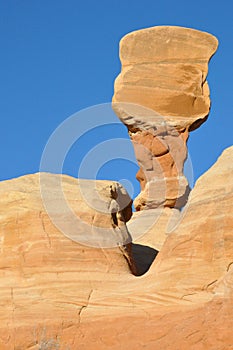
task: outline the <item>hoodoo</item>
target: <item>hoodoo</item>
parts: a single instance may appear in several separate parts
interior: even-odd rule
[[[164,26],[145,29],[128,34],[120,42],[120,53],[122,70],[115,83],[113,107],[118,116],[127,127],[133,144],[140,169],[137,175],[141,185],[141,192],[134,202],[137,211],[132,214],[130,197],[119,183],[107,181],[78,180],[68,176],[41,173],[0,182],[0,350],[46,350],[50,349],[69,350],[119,350],[123,349],[146,350],[221,350],[232,349],[233,339],[233,320],[232,316],[233,294],[233,208],[233,147],[226,149],[212,167],[198,180],[190,194],[189,185],[183,173],[183,167],[187,152],[186,142],[190,132],[200,126],[207,118],[210,107],[210,99],[207,81],[208,63],[217,48],[217,39],[210,34],[186,28]],[[135,261],[144,273],[132,273],[137,266],[132,266]],[[160,251],[155,260],[155,249]]]

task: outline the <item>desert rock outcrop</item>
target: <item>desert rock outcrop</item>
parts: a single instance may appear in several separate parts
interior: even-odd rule
[[[128,128],[140,167],[138,176],[143,190],[135,202],[138,211],[132,215],[132,201],[124,188],[117,182],[107,181],[77,180],[69,176],[41,173],[1,182],[0,189],[0,350],[47,350],[51,349],[68,350],[116,350],[127,349],[142,350],[221,350],[232,349],[233,339],[232,331],[233,281],[233,212],[231,208],[233,199],[233,147],[226,149],[215,164],[198,180],[188,198],[189,187],[183,173],[183,164],[187,154],[186,143],[190,131],[198,127],[207,117],[210,105],[209,92],[206,80],[208,61],[217,48],[217,40],[209,34],[189,29],[173,27],[157,27],[128,34],[121,42],[122,73],[116,82],[113,106],[118,115]],[[179,211],[186,202],[186,207]]]
[[[216,38],[210,34],[187,28],[164,26],[159,26],[133,32],[125,36],[120,43],[120,57],[122,65],[122,70],[115,82],[113,101],[113,107],[117,115],[128,128],[130,137],[134,145],[136,157],[140,167],[137,178],[140,182],[142,191],[136,199],[134,204],[137,210],[157,208],[163,206],[174,208],[180,208],[185,206],[190,189],[187,181],[183,174],[183,166],[187,155],[186,142],[190,132],[200,126],[206,119],[209,113],[210,105],[209,87],[206,79],[208,71],[208,62],[217,49],[218,42]]]
[[[231,311],[233,302],[232,285],[232,238],[233,217],[231,207],[233,192],[232,167],[233,147],[226,150],[213,167],[199,179],[190,196],[186,210],[182,219],[174,232],[169,235],[158,256],[147,273],[140,277],[133,276],[129,271],[127,262],[118,248],[103,249],[86,246],[72,240],[57,229],[48,216],[41,202],[38,179],[38,175],[32,175],[1,183],[1,192],[0,203],[1,209],[0,228],[1,236],[0,303],[0,346],[1,350],[26,349],[37,350],[51,346],[60,349],[102,350],[128,348],[139,350],[145,347],[150,350],[164,349],[221,350],[230,349],[232,342],[232,316]],[[74,203],[74,193],[77,193],[77,180],[65,176],[64,185],[67,199],[74,209],[82,213],[81,202]],[[52,185],[54,176],[48,174],[48,182]],[[104,187],[110,183],[103,182]],[[145,234],[144,242],[148,241]]]

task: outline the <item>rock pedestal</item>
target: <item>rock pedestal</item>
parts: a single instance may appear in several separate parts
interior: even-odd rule
[[[210,107],[209,87],[206,79],[208,70],[208,63],[211,57],[216,51],[218,43],[216,38],[210,34],[187,28],[160,26],[133,32],[125,36],[120,43],[120,57],[122,65],[122,70],[115,82],[115,87],[113,99],[113,107],[117,115],[127,127],[135,149],[135,154],[140,167],[137,178],[140,182],[142,191],[134,203],[137,210],[152,209],[160,207],[181,208],[186,204],[189,192],[189,185],[183,174],[183,167],[187,154],[186,142],[190,132],[200,126],[206,119],[209,113]]]

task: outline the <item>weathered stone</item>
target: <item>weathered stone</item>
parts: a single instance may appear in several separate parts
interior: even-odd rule
[[[0,346],[1,350],[28,349],[55,348],[117,350],[123,347],[139,350],[146,346],[149,350],[204,349],[230,349],[232,342],[232,316],[233,294],[232,281],[233,217],[231,207],[233,196],[233,147],[226,150],[213,167],[199,179],[190,196],[187,208],[183,213],[168,208],[154,209],[135,213],[128,223],[128,227],[141,251],[140,255],[150,247],[162,250],[146,274],[137,278],[130,273],[127,262],[127,253],[117,248],[107,249],[92,248],[78,243],[68,238],[55,227],[45,211],[39,194],[38,174],[0,183],[0,206],[1,210],[0,223],[1,244],[0,257],[0,280],[1,284],[0,297]],[[66,199],[78,213],[82,209],[81,202],[78,198],[77,180],[64,176],[63,185]],[[51,174],[48,178],[48,189],[55,183]],[[112,182],[99,182],[98,187],[103,189]],[[169,220],[172,210],[174,217]],[[173,228],[173,233],[165,234]],[[138,236],[141,230],[142,236]]]
[[[50,176],[46,173],[41,173],[39,177],[42,199],[43,204],[54,223],[64,234],[78,242],[96,247],[113,247],[119,244],[125,244],[130,242],[130,238],[125,228],[125,224],[130,218],[132,214],[132,201],[125,189],[119,183],[108,181],[93,181],[81,179],[73,179],[72,177],[55,175]],[[68,193],[72,190],[72,194]]]
[[[169,151],[168,146],[161,137],[154,137],[152,141],[151,150],[154,156],[159,157],[157,156],[161,156],[165,154]]]
[[[160,207],[160,208],[144,210],[140,211],[134,212],[132,217],[127,226],[129,230],[133,240],[133,242],[149,246],[159,251],[161,250],[163,246],[165,241],[169,235],[170,232],[176,228],[182,217],[180,211],[176,209],[171,209],[167,207]]]
[[[125,102],[146,107],[163,117],[170,124],[179,129],[186,128],[192,129],[198,127],[205,119],[209,112],[210,105],[209,90],[206,78],[208,70],[208,64],[209,60],[216,50],[218,45],[217,39],[213,35],[196,30],[187,28],[167,26],[158,26],[133,32],[126,35],[120,42],[120,57],[122,65],[122,71],[115,82],[115,89],[113,102],[121,103]],[[141,118],[141,112],[136,109],[132,110],[128,105],[126,109],[122,104],[122,111],[115,106],[118,115],[126,125],[127,123],[126,116],[132,116]]]
[[[146,183],[145,187],[138,196],[134,199],[134,205],[136,210],[150,209],[154,209],[160,207],[180,208],[184,206],[187,202],[189,193],[189,186],[187,180],[184,176],[180,177],[158,178],[154,178],[150,181]]]
[[[162,26],[139,30],[126,35],[120,42],[120,57],[122,65],[122,70],[115,82],[113,101],[113,108],[118,116],[127,127],[133,144],[140,169],[136,176],[140,183],[142,192],[135,201],[134,205],[139,210],[153,208],[162,204],[173,207],[183,206],[186,202],[189,191],[188,182],[184,188],[183,173],[183,168],[187,155],[186,143],[189,135],[189,131],[196,129],[206,120],[210,107],[209,89],[206,79],[209,60],[216,50],[218,43],[216,38],[210,34],[187,28]],[[166,183],[162,186],[169,190],[163,190],[164,197],[162,200],[160,191],[159,199],[155,197],[153,205],[152,193],[157,194],[153,189],[149,197],[147,188],[152,188],[162,177]],[[174,181],[177,176],[176,183],[181,185],[180,189],[175,186],[175,191],[179,197],[175,199],[170,194],[170,183]],[[145,202],[147,197],[150,203]]]
[[[187,206],[183,213],[183,217],[179,225],[166,241],[154,267],[161,278],[160,283],[161,292],[169,290],[170,294],[194,302],[208,301],[214,298],[224,298],[226,290],[218,289],[219,283],[223,284],[225,277],[228,279],[232,256],[231,252],[233,245],[233,237],[231,233],[233,225],[233,216],[231,208],[231,203],[233,199],[233,180],[232,175],[233,167],[232,163],[233,155],[233,147],[224,151],[222,155],[211,169],[199,179],[191,193]],[[173,281],[171,285],[171,275]]]
[[[158,116],[156,123],[153,114],[142,113],[140,118],[128,115],[121,104],[120,108],[130,132],[141,166],[137,176],[141,182],[142,192],[135,202],[141,210],[132,214],[130,198],[122,186],[116,182],[104,181],[79,180],[66,176],[44,174],[27,176],[0,183],[0,350],[80,349],[87,350],[118,350],[122,349],[175,350],[224,350],[232,348],[233,264],[233,213],[231,209],[233,198],[233,147],[225,150],[214,166],[196,182],[183,213],[179,210],[187,199],[187,182],[183,175],[183,163],[186,156],[186,144],[189,130],[197,127],[205,118],[202,109],[194,103],[191,118],[176,118],[173,129],[170,116],[165,123]],[[126,65],[141,63],[144,70],[142,59],[154,57],[160,61],[162,54],[169,62],[186,59],[188,69],[186,78],[182,66],[180,87],[187,90],[183,98],[188,107],[187,93],[197,94],[197,103],[208,105],[208,87],[205,81],[201,92],[198,84],[203,83],[198,70],[207,73],[207,62],[214,50],[215,39],[209,35],[190,30],[161,27],[157,32],[158,36],[154,37],[154,30],[142,31],[132,45],[126,45],[122,53],[122,61]],[[147,44],[150,40],[152,45],[146,50],[142,49],[145,32]],[[149,74],[143,82],[152,85]],[[179,79],[175,76],[169,82],[174,85]],[[131,112],[139,109],[135,105],[130,107]],[[159,55],[155,48],[162,44]],[[201,120],[195,119],[199,110]],[[172,66],[168,66],[168,72],[172,72]],[[168,103],[170,95],[163,100]],[[182,40],[184,48],[179,44]]]

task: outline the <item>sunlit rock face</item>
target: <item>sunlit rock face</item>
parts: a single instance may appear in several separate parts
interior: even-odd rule
[[[118,284],[119,274],[131,275],[130,245],[125,228],[125,224],[132,216],[131,205],[132,201],[123,187],[116,182],[108,181],[80,180],[64,175],[40,173],[25,176],[0,183],[0,282],[1,286],[0,297],[0,350],[27,349],[61,349],[59,344],[62,343],[63,349],[75,349],[79,347],[77,343],[72,346],[75,337],[80,335],[78,330],[82,316],[82,312],[89,303],[93,289],[97,290],[108,276],[111,280],[110,284],[114,290]],[[117,246],[125,243],[129,249],[122,250]],[[108,296],[112,293],[109,289]]]
[[[174,126],[179,129],[189,128],[193,129],[196,125],[201,123],[209,113],[210,103],[208,84],[206,80],[208,69],[208,63],[211,57],[216,51],[218,43],[217,39],[211,34],[192,29],[179,27],[165,26],[158,26],[151,28],[140,30],[127,34],[120,42],[120,58],[122,65],[122,70],[115,82],[114,102],[124,102],[136,104],[150,109],[165,117]],[[124,119],[124,116],[118,115]]]
[[[233,213],[231,209],[233,198],[233,146],[225,151],[214,166],[199,179],[189,198],[187,206],[182,219],[173,233],[168,235],[166,241],[157,257],[146,274],[139,277],[133,276],[120,249],[116,248],[107,249],[87,246],[74,241],[62,233],[53,223],[42,203],[37,174],[1,183],[0,190],[0,235],[1,240],[0,263],[0,305],[0,349],[4,350],[47,349],[78,349],[119,350],[125,347],[138,350],[145,348],[151,350],[204,349],[230,349],[233,341],[232,332],[233,323],[232,318],[233,292],[232,285]],[[82,202],[76,180],[66,176],[62,181],[66,199],[78,215],[83,216],[87,222],[94,212]],[[110,199],[106,189],[112,183],[104,181],[97,185],[107,204]],[[144,245],[153,245],[155,230],[143,236],[142,240]],[[55,190],[54,183],[54,176],[48,175],[48,186],[51,199]],[[99,217],[99,226],[103,218],[104,227],[111,225],[111,215]],[[163,219],[157,223],[156,231],[163,230]],[[137,212],[137,216],[144,212],[149,214],[151,210]],[[63,221],[67,214],[63,212]]]
[[[188,29],[169,27],[158,27],[130,34],[122,40],[122,45],[133,37],[134,43],[125,47],[122,53],[124,64],[128,65],[130,54],[132,67],[144,60],[141,66],[148,64],[153,53],[154,61],[150,64],[171,65],[173,56],[174,67],[189,66],[187,82],[178,84],[185,77],[171,74],[164,82],[176,85],[174,91],[181,94],[192,112],[188,115],[182,115],[182,107],[178,103],[179,112],[176,116],[175,107],[167,116],[162,114],[165,103],[160,105],[159,95],[153,102],[161,107],[158,114],[151,106],[118,101],[112,105],[128,128],[140,167],[137,177],[141,183],[142,190],[135,202],[138,211],[132,214],[132,200],[120,183],[109,181],[78,180],[68,176],[41,173],[0,182],[0,350],[46,350],[50,349],[69,350],[120,350],[124,349],[173,350],[221,350],[232,349],[233,339],[232,327],[233,285],[233,210],[233,147],[226,149],[213,166],[199,179],[188,197],[188,185],[183,173],[183,164],[187,154],[186,143],[190,131],[203,122],[208,114],[209,102],[206,82],[203,83],[203,97],[194,88],[195,82],[201,83],[206,75],[208,60],[218,45],[216,39],[211,35]],[[190,106],[186,98],[191,85],[198,97],[195,106]],[[204,72],[201,80],[192,76],[198,69]],[[150,69],[147,82],[154,77]],[[154,43],[161,43],[155,50]],[[178,210],[187,202],[183,211]],[[167,99],[167,111],[171,107]],[[151,92],[147,97],[154,100]],[[148,33],[151,45],[146,39]],[[165,78],[169,70],[163,72]],[[137,96],[143,98],[144,92]]]
[[[181,208],[186,204],[189,192],[189,185],[183,174],[183,166],[187,155],[186,142],[191,131],[199,127],[206,119],[209,113],[210,105],[209,87],[206,79],[208,70],[208,62],[217,49],[218,42],[216,38],[210,34],[191,29],[179,27],[159,26],[133,32],[124,36],[120,43],[120,57],[123,69],[115,81],[113,101],[113,107],[117,115],[127,127],[135,149],[135,154],[140,167],[137,178],[140,182],[142,191],[134,203],[137,210],[152,209],[160,207]]]

